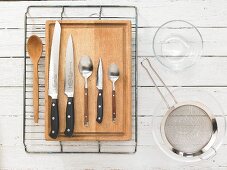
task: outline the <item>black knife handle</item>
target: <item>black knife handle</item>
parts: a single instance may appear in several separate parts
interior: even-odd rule
[[[54,139],[56,139],[58,137],[59,127],[59,119],[58,104],[58,99],[52,99],[51,108],[51,132],[50,130],[49,136]]]
[[[96,121],[99,123],[101,123],[103,118],[103,90],[98,90],[97,105],[97,116]]]
[[[66,128],[64,132],[65,136],[70,137],[73,135],[74,127],[74,99],[73,97],[69,97],[67,101],[66,114]]]

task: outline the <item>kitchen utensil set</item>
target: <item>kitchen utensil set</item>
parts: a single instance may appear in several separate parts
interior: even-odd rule
[[[24,144],[26,151],[32,153],[42,152],[47,153],[68,153],[85,152],[132,153],[137,144],[136,142],[136,120],[137,114],[133,112],[136,110],[136,99],[132,101],[132,97],[137,98],[136,88],[133,83],[134,83],[132,74],[137,66],[133,64],[137,58],[136,51],[137,44],[136,39],[137,27],[133,27],[137,24],[135,9],[130,7],[111,7],[111,9],[122,9],[126,11],[130,12],[130,17],[126,18],[122,15],[116,15],[118,18],[109,17],[108,20],[100,18],[93,20],[92,16],[85,20],[81,16],[74,13],[68,14],[71,10],[81,11],[85,7],[72,6],[68,7],[64,6],[42,6],[38,7],[32,7],[27,10],[25,16],[25,32],[24,37],[26,41],[33,34],[40,37],[44,46],[42,55],[39,62],[39,120],[38,124],[34,123],[33,97],[32,93],[33,79],[33,66],[28,53],[27,42],[29,41],[24,42],[24,60],[25,64],[24,75],[24,88],[23,92],[24,102],[23,116],[24,124],[23,123]],[[53,139],[48,135],[51,131],[51,111],[52,97],[48,95],[49,83],[49,76],[51,53],[55,25],[56,19],[60,23],[61,29],[58,75],[58,101],[59,129],[57,138]],[[71,107],[70,98],[66,93],[67,71],[67,50],[70,35],[72,36],[74,51],[73,67],[74,87],[73,96],[74,118],[68,120],[74,120],[74,128],[66,127],[71,123],[67,123],[67,113],[67,103]],[[89,56],[93,64],[93,69],[92,74],[88,79],[88,107],[89,121],[88,126],[84,126],[84,79],[79,70],[79,65],[80,59],[85,56]],[[109,78],[108,73],[109,67],[112,63],[116,63],[120,71],[120,76],[116,83],[116,108],[117,118],[113,124],[112,119],[112,83]],[[52,10],[64,9],[67,15],[60,19],[53,18]],[[88,14],[95,9],[110,9],[105,6],[88,6],[84,14]],[[113,141],[113,146],[104,149],[105,142],[96,145],[98,141]],[[32,137],[34,137],[44,144],[41,148],[36,141],[30,142]],[[40,12],[45,11],[45,18],[40,22]],[[103,72],[102,83],[98,83],[100,76],[97,76],[99,72]],[[35,31],[37,26],[36,22],[40,23],[42,28],[37,32]],[[66,132],[71,133],[69,129],[73,129],[73,135],[70,137],[66,136]],[[102,103],[98,104],[100,92],[102,92],[101,99]],[[61,148],[55,146],[56,142],[61,144]],[[34,22],[30,23],[29,17],[32,17]],[[38,137],[35,132],[40,132]],[[128,142],[129,146],[125,146]]]
[[[49,94],[50,79],[51,59],[55,60],[51,54],[54,41],[55,29],[57,25],[55,20],[46,21],[46,45],[45,68],[45,139],[51,141],[98,140],[129,140],[131,137],[131,93],[131,43],[131,23],[127,21],[89,21],[65,20],[59,22],[61,27],[60,36],[60,48],[58,53],[59,63],[57,72],[58,76],[58,92],[57,96],[58,104],[58,136],[53,139],[49,133],[53,131],[51,123],[53,118],[51,114],[52,102],[52,98]],[[120,74],[119,78],[115,84],[116,86],[116,101],[112,100],[112,82],[109,76],[109,69],[112,63],[116,63]],[[113,120],[113,113],[117,114],[114,122]],[[123,31],[116,26],[123,28]]]
[[[49,88],[48,93],[50,97],[51,95],[52,100],[51,107],[51,130],[49,136],[54,139],[56,139],[58,135],[59,131],[59,124],[58,101],[58,72],[59,58],[60,46],[61,28],[60,24],[56,21],[55,25],[51,50],[50,64],[49,73]],[[66,51],[65,68],[65,93],[67,97],[66,116],[66,128],[64,132],[65,136],[70,137],[73,135],[74,127],[74,82],[74,51],[73,40],[72,35],[69,35]],[[92,75],[93,69],[93,64],[91,58],[88,56],[81,56],[78,67],[82,77],[84,78],[84,126],[89,126],[89,121],[88,106],[89,108],[88,97],[89,92],[88,89],[88,78]],[[103,74],[102,61],[100,57],[97,72],[97,77],[96,86],[98,90],[97,103],[97,117],[96,121],[100,124],[103,118]],[[112,99],[112,119],[114,123],[116,120],[116,110],[115,87],[115,83],[119,77],[119,70],[117,64],[111,64],[109,68],[109,77],[113,84]]]
[[[129,52],[124,55],[119,51],[123,50],[122,46],[110,47],[103,42],[107,40],[111,43],[119,42],[117,36],[112,36],[112,38],[106,38],[98,35],[105,32],[108,35],[116,34],[116,32],[108,32],[113,28],[99,27],[94,24],[89,24],[97,30],[98,39],[96,38],[97,43],[93,43],[93,40],[83,43],[81,38],[77,33],[69,30],[66,35],[64,25],[54,21],[50,29],[45,29],[53,32],[46,38],[50,40],[46,50],[48,60],[46,60],[46,73],[45,102],[47,101],[48,106],[46,111],[48,115],[46,136],[52,139],[72,137],[71,139],[75,138],[79,135],[84,134],[111,135],[113,138],[122,135],[127,139],[131,136],[129,127],[131,122],[130,109],[126,112],[125,105],[131,106],[126,97],[129,92],[124,92],[124,88],[129,91],[131,86],[130,79],[120,79],[118,87],[119,93],[116,100],[116,90],[115,85],[120,76],[120,69],[127,69],[122,76],[126,75],[128,77],[131,72],[128,62],[120,63],[122,57],[131,57]],[[35,41],[28,40],[28,44],[33,44],[28,47],[29,54],[33,56],[30,51],[36,49],[37,56],[40,51],[40,42],[36,38]],[[96,52],[90,49],[91,45],[97,46],[97,44],[105,49],[111,48],[115,56],[108,52]],[[130,31],[130,22],[122,21],[120,26]],[[121,34],[126,37],[121,44],[130,44],[130,34]],[[96,58],[105,55],[111,56],[111,58]],[[89,27],[82,30],[89,33]],[[118,22],[109,22],[113,25],[118,24]],[[92,75],[97,68],[97,74]],[[105,23],[100,22],[99,25],[105,25]],[[128,113],[128,116],[125,116],[124,112]],[[35,98],[34,94],[34,101],[39,101]],[[83,49],[81,49],[80,45],[83,45]],[[36,112],[33,116],[36,118]],[[119,63],[119,65],[113,63]],[[79,88],[84,87],[84,89]]]

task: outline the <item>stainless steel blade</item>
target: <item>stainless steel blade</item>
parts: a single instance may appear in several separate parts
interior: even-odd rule
[[[51,49],[50,59],[49,74],[49,80],[48,95],[52,97],[52,99],[57,99],[58,95],[58,73],[59,59],[60,45],[61,27],[58,21],[56,21],[54,30],[52,42]]]
[[[96,87],[99,89],[103,89],[103,72],[102,61],[100,57],[98,68],[97,75]]]
[[[73,40],[71,34],[68,39],[67,47],[66,52],[66,56],[65,73],[65,94],[69,97],[73,97],[74,93],[74,57],[73,44]]]

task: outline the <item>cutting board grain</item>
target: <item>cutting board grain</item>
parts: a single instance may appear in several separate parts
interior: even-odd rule
[[[64,141],[69,140],[129,140],[131,137],[131,106],[131,29],[131,25],[130,21],[123,20],[119,21],[106,20],[94,21],[89,20],[85,21],[78,21],[74,20],[68,21],[60,21],[62,31],[61,34],[60,55],[59,62],[59,92],[58,90],[60,126],[60,132],[59,136],[56,140]],[[74,88],[75,92],[74,99],[75,125],[73,137],[65,137],[64,134],[66,118],[65,115],[67,98],[64,92],[64,80],[65,58],[67,41],[70,34],[72,35],[74,44],[74,60],[75,84]],[[45,136],[47,140],[54,140],[49,137],[50,127],[50,105],[51,99],[48,95],[48,78],[50,54],[53,33],[55,21],[46,21],[46,48],[45,71]],[[78,66],[80,58],[85,55],[87,55],[91,57],[93,64],[93,72],[91,76],[88,80],[88,99],[89,125],[88,127],[84,126],[83,118],[84,114],[84,80],[79,71]],[[99,58],[102,58],[103,64],[104,88],[103,86],[104,112],[103,122],[99,125],[96,121],[97,111],[97,95],[98,91],[96,87],[96,77]],[[111,95],[112,91],[112,84],[108,77],[108,68],[111,63],[115,63],[119,66],[120,74],[119,80],[116,83],[116,109],[117,119],[115,123],[112,122],[112,99]]]

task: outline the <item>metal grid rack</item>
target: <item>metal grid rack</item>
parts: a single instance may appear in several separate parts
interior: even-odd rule
[[[23,142],[26,152],[31,153],[135,153],[137,149],[137,9],[133,6],[29,6],[25,14],[24,63],[24,108],[23,131]],[[74,141],[68,142],[46,141],[44,135],[45,122],[44,119],[44,82],[45,72],[44,74],[45,66],[45,24],[46,20],[131,20],[132,26],[132,80],[133,78],[132,93],[133,98],[132,111],[133,118],[132,125],[133,126],[132,133],[132,140],[128,141]],[[43,52],[38,66],[39,72],[39,123],[35,124],[33,120],[32,89],[32,85],[33,67],[28,55],[26,47],[27,39],[34,34],[38,35],[42,39],[43,45]]]

